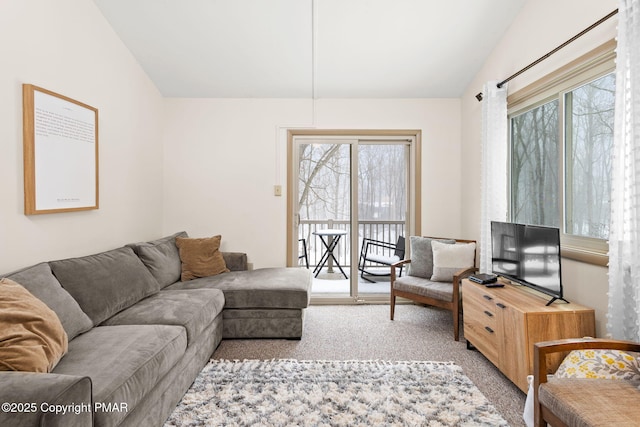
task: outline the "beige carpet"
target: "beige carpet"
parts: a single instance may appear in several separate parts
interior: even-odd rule
[[[525,425],[521,417],[526,396],[477,351],[467,350],[464,338],[457,342],[453,340],[451,313],[440,309],[411,305],[397,305],[395,320],[389,321],[389,305],[359,305],[355,306],[312,306],[307,310],[303,337],[300,341],[280,340],[224,340],[212,356],[216,359],[287,359],[310,360],[382,360],[389,361],[412,360],[453,362],[462,367],[464,374],[470,379],[511,426],[520,427]]]

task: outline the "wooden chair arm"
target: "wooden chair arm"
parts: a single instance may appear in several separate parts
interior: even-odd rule
[[[458,271],[454,274],[453,278],[453,282],[455,283],[459,283],[461,279],[465,278],[477,272],[477,268],[475,267],[471,267],[469,268],[465,268]]]
[[[396,268],[400,268],[406,264],[412,263],[410,259],[406,259],[397,262],[391,265],[390,283],[393,284],[393,283],[396,279]]]
[[[406,264],[411,263],[411,261],[410,259],[406,259],[397,262],[391,265],[393,266],[391,267],[398,268]]]
[[[538,393],[540,385],[547,382],[547,355],[560,352],[566,352],[574,350],[595,349],[607,349],[636,352],[640,352],[640,343],[628,341],[606,339],[584,338],[572,338],[568,339],[540,342],[534,344],[534,396],[535,426],[542,426],[545,424],[541,417],[541,410]]]
[[[452,288],[454,302],[460,298],[460,281],[464,278],[469,276],[477,271],[477,267],[469,267],[471,268],[466,268],[459,270],[454,274],[452,284],[453,282],[453,290]]]

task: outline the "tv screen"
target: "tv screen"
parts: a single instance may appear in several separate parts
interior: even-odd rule
[[[491,226],[492,252],[492,267],[493,273],[537,290],[553,297],[549,304],[558,299],[563,299],[561,275],[560,233],[558,228],[492,221]]]

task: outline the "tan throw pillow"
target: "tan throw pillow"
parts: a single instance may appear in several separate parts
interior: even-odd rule
[[[67,335],[57,315],[44,303],[19,284],[9,279],[3,278],[0,282],[0,371],[50,372],[68,350],[68,340]]]
[[[218,235],[210,238],[192,238],[176,237],[176,244],[178,248],[181,262],[181,281],[188,281],[196,278],[213,276],[221,273],[225,273],[231,271],[227,268],[222,254],[219,249],[222,236]]]

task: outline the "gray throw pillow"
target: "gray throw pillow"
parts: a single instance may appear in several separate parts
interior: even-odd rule
[[[433,272],[433,253],[431,243],[434,239],[426,237],[416,236],[410,236],[411,263],[408,275],[427,279],[431,279]],[[437,239],[437,241],[444,243],[451,244],[455,244],[455,239]]]
[[[6,277],[20,284],[36,297],[47,305],[50,309],[56,313],[68,337],[69,341],[78,335],[91,329],[93,326],[91,319],[83,312],[78,304],[53,275],[49,265],[46,263],[41,263],[12,273]]]
[[[176,237],[188,237],[186,232],[182,231],[166,237],[152,241],[136,243],[127,245],[132,248],[158,282],[161,288],[165,287],[180,281],[181,271],[181,261],[176,243]]]
[[[54,274],[63,287],[67,290],[93,322],[97,325],[122,310],[129,307],[142,299],[159,291],[160,287],[156,280],[130,247],[124,247],[117,249],[79,258],[73,258],[48,262]]]

